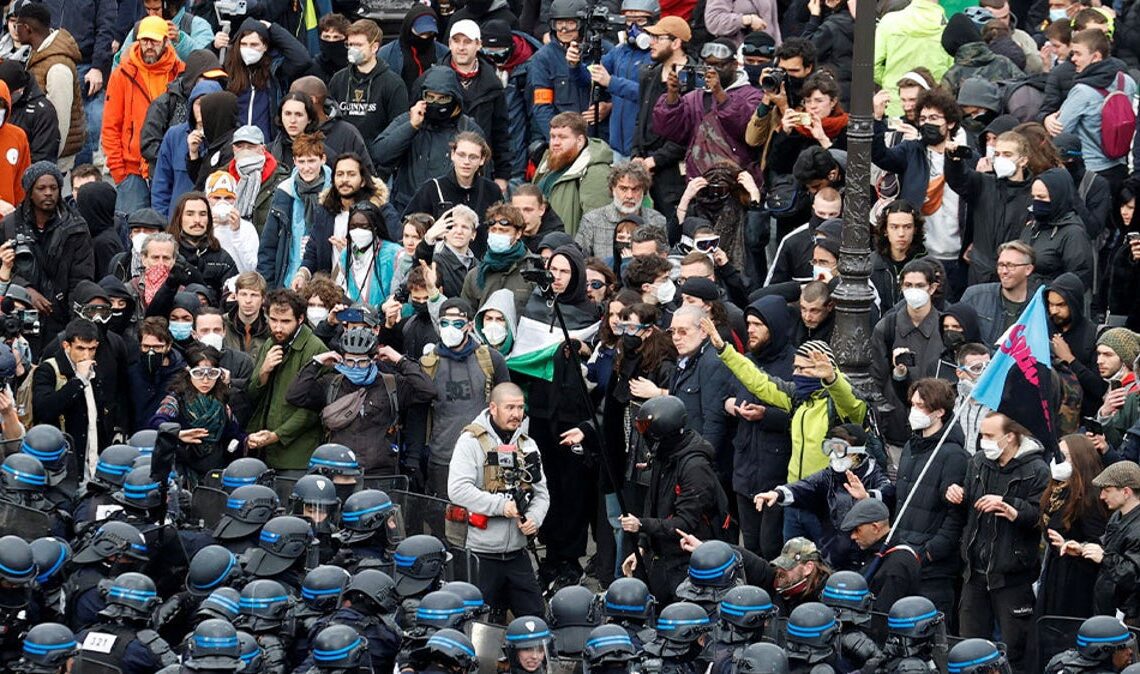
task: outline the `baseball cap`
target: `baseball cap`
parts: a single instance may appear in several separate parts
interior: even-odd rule
[[[473,20],[465,19],[457,22],[450,27],[449,37],[453,38],[457,35],[463,35],[473,40],[481,40],[481,31],[478,25]]]
[[[645,31],[652,35],[667,35],[680,39],[684,42],[691,42],[692,34],[691,29],[686,21],[679,17],[675,16],[668,16],[662,18],[655,24],[646,28]]]
[[[218,170],[209,175],[205,184],[207,196],[223,196],[236,197],[236,184],[233,177],[226,171]]]
[[[438,34],[438,24],[434,16],[426,14],[416,18],[412,25],[412,32],[420,35],[429,34]]]
[[[1132,461],[1120,461],[1110,465],[1094,478],[1092,482],[1093,486],[1100,488],[1109,487],[1140,489],[1140,465]]]
[[[856,502],[851,509],[843,519],[840,527],[842,531],[847,532],[853,531],[857,527],[864,524],[885,521],[889,521],[890,515],[889,510],[883,502],[874,498],[865,498]]]
[[[786,571],[791,569],[800,563],[808,561],[819,561],[821,557],[815,543],[804,537],[796,537],[787,541],[783,547],[781,553],[771,564]]]
[[[240,127],[234,132],[233,139],[233,143],[245,142],[257,145],[264,145],[265,141],[264,136],[260,128],[255,125],[245,125]]]
[[[166,39],[168,32],[167,22],[162,18],[155,16],[146,16],[139,24],[136,33],[136,39],[149,39],[159,41]]]

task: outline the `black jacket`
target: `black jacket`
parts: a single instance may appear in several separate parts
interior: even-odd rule
[[[403,218],[412,213],[427,213],[437,218],[452,207],[460,204],[467,205],[475,211],[481,222],[488,207],[505,199],[502,191],[494,181],[481,175],[476,175],[471,188],[464,188],[458,184],[453,169],[449,169],[447,173],[424,183],[416,192],[403,210]],[[476,236],[471,245],[472,250],[480,259],[486,251],[486,226],[477,228]],[[547,213],[553,213],[553,209],[548,208]]]
[[[467,273],[478,266],[478,258],[474,255],[468,260],[462,260],[445,244],[440,243],[438,249],[422,240],[417,247],[415,255],[416,263],[423,260],[429,264],[435,263],[438,282],[441,291],[445,297],[460,297]]]
[[[471,79],[459,78],[460,89],[462,92],[464,113],[473,119],[480,129],[484,131],[484,136],[492,150],[493,163],[492,174],[494,178],[508,180],[510,176],[513,163],[513,145],[510,138],[509,117],[505,90],[492,65],[480,59],[477,74]],[[450,55],[441,61],[441,65],[451,68]],[[421,82],[417,82],[412,89],[417,90],[421,89]]]
[[[32,162],[47,161],[55,163],[59,155],[61,141],[56,110],[53,104],[47,99],[34,78],[29,78],[20,98],[12,102],[11,122],[25,131],[30,147]]]
[[[854,30],[854,18],[842,3],[837,10],[829,12],[826,17],[812,16],[804,28],[803,37],[808,39],[816,46],[816,64],[830,66],[837,72],[837,78],[841,91],[840,100],[845,107],[849,105],[852,73]]]
[[[409,109],[407,86],[398,74],[394,73],[385,61],[378,58],[375,67],[368,73],[360,73],[356,66],[350,65],[333,75],[328,87],[330,99],[336,102],[340,118],[354,125],[358,129],[366,144],[375,138],[395,118]]]
[[[1140,295],[1140,264],[1133,259],[1130,246],[1125,243],[1119,246],[1113,255],[1109,279],[1108,300],[1109,313],[1127,316],[1125,326],[1134,331],[1140,330],[1140,304],[1137,300]]]
[[[660,96],[665,93],[665,85],[661,80],[661,64],[650,63],[642,66],[639,72],[639,82],[640,102],[631,153],[635,157],[652,157],[655,161],[655,173],[667,167],[676,167],[685,156],[687,147],[657,134],[653,129],[653,109]]]
[[[1067,330],[1060,333],[1072,352],[1075,359],[1067,365],[1080,382],[1084,395],[1082,401],[1082,416],[1096,416],[1096,412],[1107,389],[1107,383],[1100,376],[1096,366],[1096,348],[1097,326],[1084,315],[1084,303],[1085,289],[1079,278],[1074,274],[1066,272],[1049,284],[1048,289],[1060,295],[1068,306],[1070,313],[1070,322]],[[1051,329],[1057,329],[1051,324]]]
[[[916,485],[919,474],[929,459],[941,433],[926,437],[912,435],[903,448],[898,467],[896,486],[896,500],[901,510],[912,489],[917,490],[901,520],[896,522],[897,530],[891,544],[903,543],[913,546],[923,559],[922,576],[925,580],[953,578],[957,573],[959,562],[956,549],[966,517],[964,507],[951,504],[945,500],[945,491],[953,484],[963,485],[969,456],[962,447],[963,436],[959,426],[955,424],[921,483]]]
[[[1120,608],[1127,619],[1134,620],[1140,616],[1140,547],[1140,508],[1135,508],[1126,515],[1115,512],[1110,517],[1101,541],[1104,553],[1096,583],[1095,607],[1097,612],[1112,615]]]
[[[320,125],[319,131],[325,135],[324,143],[328,153],[330,151],[336,154],[329,154],[329,161],[336,161],[331,157],[336,157],[349,152],[354,153],[361,157],[363,161],[371,172],[375,173],[373,163],[367,147],[367,138],[351,123],[340,116],[339,109],[332,100],[326,100],[325,105],[326,120]]]
[[[1050,71],[1046,79],[1044,98],[1035,120],[1042,123],[1045,117],[1058,111],[1063,103],[1068,92],[1072,87],[1076,73],[1074,64],[1069,59],[1057,63]]]
[[[685,429],[679,437],[662,440],[652,470],[651,482],[641,520],[641,543],[655,555],[665,558],[688,558],[677,543],[676,528],[696,535],[701,540],[715,539],[714,529],[719,517],[716,495],[720,488],[713,467],[713,447],[693,431]]]
[[[731,480],[732,468],[731,421],[726,415],[723,403],[730,393],[736,380],[706,339],[697,352],[688,358],[686,364],[682,366],[683,357],[678,359],[678,366],[669,387],[670,393],[683,401],[688,411],[688,428],[696,432],[713,447],[716,453],[716,469],[724,482]]]
[[[110,268],[112,259],[116,254],[124,252],[125,248],[116,226],[116,216],[115,211],[116,191],[111,183],[99,182],[86,189],[81,190],[82,194],[76,196],[76,208],[85,221],[91,234],[94,253],[95,278],[99,278],[106,274]]]
[[[203,284],[210,288],[220,297],[224,295],[222,288],[224,281],[238,274],[238,269],[231,256],[219,246],[216,250],[212,250],[208,247],[198,247],[191,244],[187,239],[183,238],[179,250],[180,256],[199,271]]]
[[[186,58],[186,70],[168,85],[166,91],[159,95],[148,107],[140,134],[140,147],[142,156],[148,163],[153,176],[162,140],[166,131],[173,126],[187,121],[190,111],[188,100],[193,88],[199,81],[203,73],[219,67],[218,58],[209,50],[198,50]]]
[[[1053,280],[1065,271],[1076,273],[1086,289],[1093,286],[1093,248],[1084,224],[1074,209],[1076,190],[1071,177],[1065,169],[1049,169],[1036,178],[1046,184],[1054,213],[1048,222],[1029,222],[1019,238],[1033,247],[1036,254],[1034,275],[1045,281]]]
[[[74,368],[64,353],[58,352],[54,355],[60,379],[67,381],[57,388],[57,373],[51,366],[42,363],[33,373],[33,402],[34,424],[46,423],[59,427],[71,435],[73,456],[77,466],[81,466],[86,451],[88,434],[88,413],[84,390],[86,386],[92,386],[99,418],[95,422],[99,436],[98,447],[104,447],[109,443],[113,429],[112,420],[115,416],[109,408],[110,404],[122,404],[106,395],[103,389],[103,379],[97,373],[88,385],[76,377]],[[61,417],[65,423],[60,424]]]
[[[967,507],[967,520],[961,539],[961,550],[967,582],[973,574],[982,574],[987,587],[994,590],[1015,585],[1028,585],[1037,579],[1040,568],[1040,498],[1050,479],[1049,468],[1036,441],[1025,437],[1016,455],[1004,467],[988,459],[980,450],[970,460],[965,481],[962,485],[965,495],[963,503],[969,505],[986,495],[998,495],[1018,512],[1013,522],[992,513],[981,513],[973,507]]]

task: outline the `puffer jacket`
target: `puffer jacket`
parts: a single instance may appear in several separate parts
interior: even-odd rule
[[[10,114],[10,120],[12,124],[24,130],[30,144],[31,162],[48,161],[55,163],[59,157],[60,141],[60,134],[55,107],[46,97],[36,82],[29,80],[19,99],[14,101]]]
[[[1008,57],[994,53],[984,42],[971,42],[961,46],[956,55],[954,65],[949,68],[942,79],[942,85],[956,95],[961,84],[965,79],[973,77],[993,82],[1024,77],[1024,72],[1015,65]]]
[[[500,554],[523,550],[528,544],[527,538],[519,529],[517,520],[503,516],[505,504],[512,498],[509,494],[485,491],[484,472],[487,456],[482,440],[465,428],[457,440],[450,462],[448,477],[448,497],[454,503],[467,509],[470,513],[490,516],[485,527],[468,526],[467,549],[477,553]],[[551,503],[544,473],[540,478],[531,483],[532,497],[525,514],[526,518],[541,527]],[[524,425],[514,431],[508,444],[517,446],[528,457],[536,458],[539,451],[537,443],[524,432]],[[484,410],[470,424],[481,428],[488,435],[493,447],[501,444],[501,439],[494,429],[488,410]]]
[[[968,508],[966,525],[961,540],[961,553],[966,565],[965,574],[966,583],[974,573],[984,575],[987,588],[995,590],[1014,585],[1030,585],[1040,573],[1040,498],[1050,479],[1050,471],[1042,454],[1042,446],[1031,438],[1023,438],[1016,454],[1003,466],[988,459],[980,451],[971,458],[963,487],[965,494],[963,503],[972,504],[987,494],[998,495],[1017,510],[1017,516],[1012,522],[993,513],[981,513],[975,508]]]
[[[762,403],[791,413],[791,429],[792,449],[786,482],[793,482],[828,466],[828,458],[822,451],[822,442],[834,421],[831,408],[840,423],[863,424],[867,411],[866,402],[856,397],[848,380],[837,370],[834,382],[813,393],[806,400],[796,400],[793,396],[795,387],[792,383],[767,374],[728,345],[720,354],[721,359],[737,379]]]
[[[1047,223],[1032,221],[1022,230],[1020,239],[1033,247],[1036,255],[1034,275],[1045,281],[1051,280],[1067,271],[1077,275],[1086,288],[1093,288],[1093,274],[1092,265],[1094,252],[1086,228],[1074,209],[1075,190],[1071,178],[1065,169],[1049,169],[1036,178],[1046,184],[1050,196],[1053,215]]]
[[[60,139],[62,150],[58,156],[69,157],[77,153],[82,147],[87,138],[86,117],[76,66],[81,62],[82,57],[76,41],[65,28],[50,33],[38,50],[30,53],[26,67],[29,74],[33,76],[38,87],[57,108],[70,99],[70,110],[56,111],[69,119],[65,134]],[[71,77],[70,91],[49,90],[47,84],[47,74],[56,66],[66,69]]]
[[[962,485],[966,475],[967,464],[970,458],[962,446],[963,434],[959,425],[955,424],[942,444],[935,461],[919,483],[918,478],[939,440],[941,433],[926,437],[913,434],[904,446],[900,457],[895,488],[897,504],[906,503],[913,489],[915,493],[902,517],[896,521],[897,532],[894,542],[913,546],[922,558],[922,576],[924,580],[952,578],[957,575],[960,562],[957,553],[957,546],[966,518],[965,507],[952,504],[945,500],[945,492],[953,484]]]

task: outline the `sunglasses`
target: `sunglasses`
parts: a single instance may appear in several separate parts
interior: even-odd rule
[[[218,380],[222,375],[222,369],[217,367],[200,367],[189,368],[190,376],[195,379]]]
[[[605,281],[599,280],[592,280],[587,282],[587,287],[591,290],[599,290],[605,287]]]
[[[440,319],[439,323],[441,328],[448,327],[454,327],[458,329],[462,329],[466,327],[468,323],[467,319],[460,318],[452,320],[444,319]]]
[[[719,244],[720,237],[718,235],[717,237],[695,241],[694,244],[696,249],[703,252],[708,252],[717,248]]]

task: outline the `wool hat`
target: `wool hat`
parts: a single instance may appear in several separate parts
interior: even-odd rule
[[[21,184],[25,192],[30,192],[33,186],[39,178],[45,175],[52,175],[56,180],[58,185],[61,189],[64,185],[64,179],[62,174],[53,162],[42,160],[34,163],[26,169],[21,179]]]
[[[1113,350],[1129,368],[1140,353],[1140,344],[1137,334],[1126,328],[1116,327],[1104,331],[1097,340],[1097,346],[1103,345]]]

